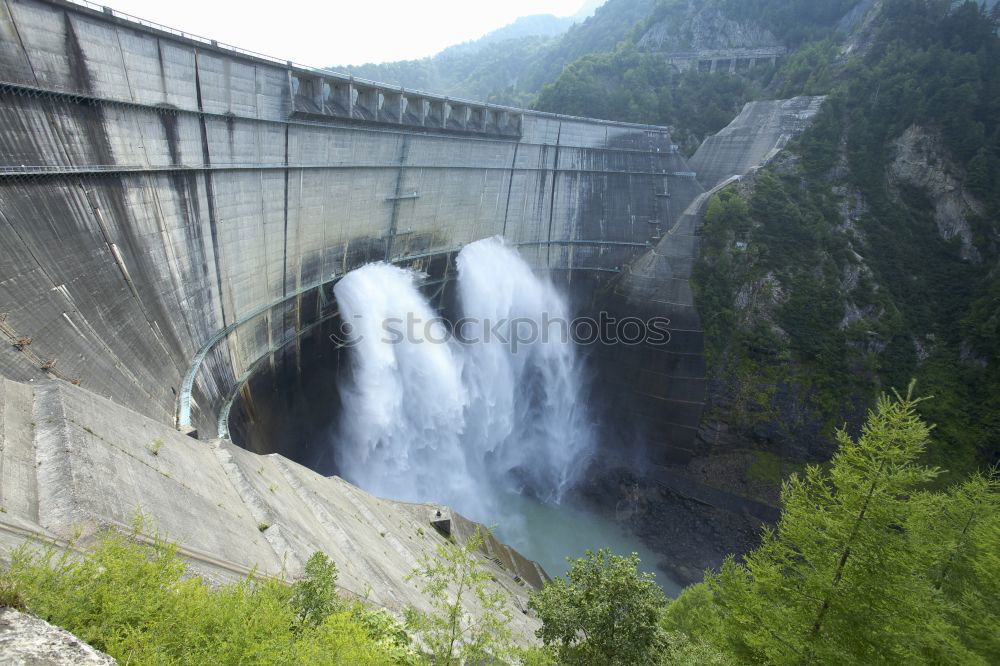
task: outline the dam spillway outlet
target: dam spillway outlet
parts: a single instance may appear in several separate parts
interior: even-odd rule
[[[309,382],[319,384],[316,374],[325,374],[326,389],[319,394],[331,404],[325,409],[311,395],[308,408],[290,405],[298,418],[308,419],[313,408],[323,424],[298,428],[313,433],[307,449],[289,451],[324,474],[337,474],[378,496],[410,502],[445,504],[483,524],[497,526],[498,534],[555,574],[564,573],[566,556],[581,556],[584,550],[608,546],[626,553],[645,549],[620,526],[565,501],[567,495],[584,476],[595,452],[598,433],[589,405],[584,359],[568,335],[569,308],[563,294],[551,281],[537,276],[517,251],[497,236],[466,245],[456,256],[454,276],[437,278],[378,261],[351,271],[332,288],[339,316],[336,329],[321,344],[328,348]],[[444,283],[451,284],[451,306],[444,306]],[[649,553],[646,565],[653,569],[657,558]],[[552,328],[544,335],[543,321]]]
[[[515,327],[532,324],[538,327],[544,319],[568,320],[567,306],[552,284],[535,276],[521,257],[497,237],[468,244],[457,256],[457,288],[464,331],[454,335],[415,285],[415,274],[397,267],[377,263],[352,271],[334,289],[343,321],[348,325],[347,341],[351,367],[350,378],[340,385],[341,417],[334,443],[337,470],[373,493],[403,500],[444,502],[485,523],[499,514],[498,497],[509,492],[526,492],[544,501],[558,502],[585,470],[593,449],[593,434],[584,401],[581,364],[571,339],[527,339],[516,335]],[[490,340],[470,333],[481,328],[498,334]],[[526,340],[517,348],[514,340]]]

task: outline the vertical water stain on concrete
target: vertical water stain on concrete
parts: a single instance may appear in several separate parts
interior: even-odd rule
[[[79,40],[72,22],[69,12],[64,15],[64,27],[66,36],[65,45],[67,59],[78,91],[88,95],[94,93],[90,75],[84,54],[80,46]]]
[[[162,125],[167,143],[168,151],[170,158],[170,164],[173,166],[179,166],[183,164],[180,152],[180,144],[178,128],[178,117],[175,112],[165,111],[161,111],[158,115]]]
[[[198,60],[196,56],[196,84],[198,107],[203,112],[199,114],[199,122],[203,162],[205,169],[203,173],[206,195],[207,209],[214,262],[216,284],[219,297],[219,304],[223,328],[228,325],[228,321],[226,309],[226,291],[223,283],[220,250],[213,177],[210,168],[212,164],[206,120],[203,110],[203,103]]]
[[[103,107],[97,102],[81,98],[78,103],[86,109],[78,124],[85,134],[86,142],[92,151],[91,164],[102,165],[114,165],[116,161],[106,133]],[[65,44],[66,55],[76,88],[83,94],[90,95],[94,93],[92,79],[84,54],[80,46],[77,35],[68,14],[65,14],[66,39]]]

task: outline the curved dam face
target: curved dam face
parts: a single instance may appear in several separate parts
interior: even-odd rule
[[[3,334],[11,341],[0,353],[0,374],[22,382],[52,373],[162,423],[215,438],[236,401],[241,431],[252,430],[276,397],[290,403],[309,391],[303,368],[335,367],[335,355],[320,352],[337,315],[331,287],[346,271],[382,259],[446,278],[456,251],[472,241],[500,234],[535,268],[577,286],[580,308],[595,307],[588,297],[669,230],[702,190],[663,128],[571,118],[450,100],[294,66],[61,1],[12,0],[0,4],[0,187],[0,287]],[[683,352],[700,358],[699,342]]]

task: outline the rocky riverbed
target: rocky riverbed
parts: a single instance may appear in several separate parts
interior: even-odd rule
[[[675,475],[660,476],[640,475],[621,466],[605,470],[578,488],[579,497],[596,510],[626,524],[659,556],[658,567],[681,584],[690,584],[702,581],[705,569],[717,569],[728,554],[743,555],[758,544],[761,528],[765,520],[777,518],[776,509],[768,516],[767,508],[749,500],[744,503],[734,496],[711,497],[712,489],[702,488],[692,478],[690,485],[682,482],[688,476],[681,470],[671,470]],[[729,503],[725,508],[711,504],[712,499],[716,504]],[[705,497],[697,498],[700,489]]]

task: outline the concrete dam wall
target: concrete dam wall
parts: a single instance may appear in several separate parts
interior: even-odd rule
[[[293,421],[331,410],[326,403],[338,356],[328,336],[338,314],[332,287],[349,270],[378,259],[416,268],[447,284],[458,250],[473,241],[501,234],[537,269],[571,287],[582,309],[600,302],[590,294],[603,289],[671,227],[702,190],[664,128],[596,121],[497,107],[388,87],[260,56],[126,17],[107,9],[57,0],[0,0],[0,341],[0,560],[24,540],[41,539],[65,547],[106,527],[125,528],[138,510],[150,517],[162,535],[179,542],[194,571],[218,581],[241,579],[253,570],[265,575],[298,575],[312,551],[327,551],[340,566],[342,590],[395,611],[428,603],[404,577],[422,556],[446,541],[437,524],[462,541],[475,526],[445,507],[388,501],[291,461],[306,458],[291,443],[272,439]],[[495,581],[519,609],[512,626],[524,639],[539,623],[526,612],[527,593],[547,578],[540,566],[492,538],[484,546]],[[664,353],[701,358],[697,339],[693,346]],[[231,429],[244,450],[218,435]],[[672,396],[658,403],[669,414]],[[320,380],[327,392],[310,390]]]
[[[502,108],[387,87],[248,53],[102,10],[58,0],[3,0],[0,4],[0,225],[0,330],[9,340],[0,353],[0,375],[23,382],[54,374],[152,419],[212,438],[225,424],[230,405],[237,400],[243,424],[254,418],[255,390],[282,391],[273,381],[252,381],[254,377],[295,377],[326,338],[325,324],[337,315],[330,287],[346,271],[378,259],[446,273],[451,257],[466,243],[500,233],[538,269],[597,288],[669,230],[702,190],[664,128],[605,122]],[[698,346],[675,353],[701,356]]]
[[[615,447],[635,440],[648,446],[650,471],[706,452],[697,434],[706,393],[703,333],[690,284],[705,193],[766,162],[813,117],[820,98],[758,103],[701,148],[689,167],[665,129],[536,113],[403,90],[283,62],[133,19],[107,9],[57,0],[0,0],[0,343],[0,559],[28,538],[61,544],[106,526],[123,527],[141,509],[169,539],[177,539],[194,570],[214,580],[239,580],[254,568],[265,575],[296,574],[312,552],[323,549],[337,561],[344,590],[395,611],[427,603],[404,578],[420,556],[446,541],[431,525],[444,523],[460,541],[474,526],[445,507],[388,501],[302,465],[309,457],[281,433],[328,411],[339,355],[328,337],[338,320],[333,286],[348,270],[381,259],[424,271],[444,311],[456,252],[471,241],[502,234],[537,269],[568,286],[578,311],[605,309],[617,316],[662,316],[670,320],[670,345],[591,347],[595,399],[620,429],[605,439]],[[493,539],[485,547],[495,579],[523,612],[529,589],[545,581],[541,567]],[[670,485],[681,497],[724,507],[726,502],[683,479]],[[514,631],[526,639],[539,624],[525,612],[515,614]]]
[[[179,552],[193,572],[215,583],[242,581],[248,576],[298,577],[311,554],[320,550],[337,562],[340,593],[401,615],[410,606],[430,611],[428,600],[406,576],[424,556],[447,542],[449,536],[464,543],[476,526],[443,506],[405,503],[377,498],[337,477],[324,477],[279,455],[255,455],[225,440],[199,441],[82,388],[49,378],[23,384],[0,377],[0,548],[0,563],[10,560],[11,552],[28,541],[70,549],[85,547],[101,529],[111,528],[127,532],[139,512],[146,517],[159,536],[179,542]],[[543,583],[546,573],[535,563],[490,536],[484,545],[484,563],[514,609],[524,611],[530,591]],[[527,641],[540,623],[524,612],[513,612],[511,627],[518,639]],[[465,609],[478,616],[482,606],[473,598]]]

